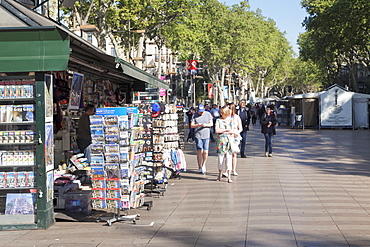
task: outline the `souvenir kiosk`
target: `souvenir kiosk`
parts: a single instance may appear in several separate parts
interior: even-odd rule
[[[151,82],[168,90],[168,85],[161,81],[131,65],[106,54],[83,39],[57,23],[12,0],[0,0],[0,14],[1,18],[0,29],[0,133],[0,230],[35,229],[46,228],[54,223],[53,191],[54,147],[53,142],[54,138],[53,134],[55,126],[51,115],[53,111],[53,84],[55,72],[69,70],[93,77],[108,80],[117,80],[127,89],[125,94],[129,96],[131,91],[136,87],[145,89],[145,84]]]

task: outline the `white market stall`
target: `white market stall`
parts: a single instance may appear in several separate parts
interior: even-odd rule
[[[314,93],[300,94],[284,97],[290,101],[291,105],[290,121],[291,127],[299,127],[303,128],[307,127],[330,128],[369,128],[369,111],[368,113],[370,95],[351,92],[336,84],[334,84],[325,91]]]

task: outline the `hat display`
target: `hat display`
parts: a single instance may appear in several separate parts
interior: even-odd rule
[[[204,112],[205,110],[205,108],[203,104],[199,104],[198,107],[198,112]]]
[[[152,103],[152,117],[158,117],[160,115],[161,109],[160,105],[157,103]]]

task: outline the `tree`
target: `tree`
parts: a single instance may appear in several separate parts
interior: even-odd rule
[[[358,89],[358,69],[362,67],[369,68],[370,55],[369,51],[370,45],[370,21],[368,17],[370,14],[370,2],[366,0],[304,0],[301,5],[305,8],[309,15],[304,21],[304,25],[307,31],[304,35],[300,36],[299,41],[301,52],[301,57],[306,61],[310,59],[318,65],[326,70],[330,84],[335,82],[341,85],[339,76],[341,70],[346,69],[350,74],[350,88],[356,92]]]
[[[282,97],[286,95],[302,94],[306,93],[317,92],[323,89],[323,79],[326,75],[318,67],[313,61],[303,61],[298,58],[292,58],[289,63],[290,67],[288,72],[285,81],[274,86],[274,88],[279,92],[279,96]]]
[[[204,67],[211,81],[215,82],[218,96],[222,105],[222,94],[225,76],[229,79],[233,71],[240,76],[240,81],[243,82],[251,81],[251,75],[258,79],[254,80],[254,83],[249,83],[250,87],[259,92],[258,88],[262,88],[261,94],[265,94],[264,90],[269,87],[281,82],[286,76],[287,59],[291,56],[291,49],[284,35],[276,28],[275,24],[271,19],[267,20],[258,12],[256,13],[250,10],[248,2],[244,1],[229,8],[223,4],[213,0],[206,0],[203,5],[195,6],[190,13],[186,14],[178,21],[167,27],[168,31],[166,37],[170,46],[186,56],[199,56],[205,63]],[[254,76],[263,74],[262,77]],[[226,84],[232,81],[228,80]]]
[[[65,18],[69,24],[75,26],[87,23],[94,24],[99,28],[99,32],[95,34],[97,38],[99,48],[104,49],[107,36],[111,39],[119,57],[123,57],[126,50],[126,60],[130,61],[133,55],[129,51],[135,49],[139,46],[138,41],[144,42],[143,35],[136,34],[133,30],[145,30],[145,37],[150,39],[155,38],[160,48],[165,42],[161,33],[161,28],[167,25],[188,11],[188,9],[198,2],[197,0],[176,0],[172,1],[168,0],[121,0],[117,1],[109,0],[92,0],[90,1],[81,1],[76,3],[73,9],[65,9]]]

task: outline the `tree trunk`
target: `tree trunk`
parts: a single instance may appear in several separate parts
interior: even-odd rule
[[[222,68],[221,79],[219,94],[220,100],[220,104],[222,107],[225,103],[225,100],[223,96],[224,87],[223,87],[225,79],[226,68],[224,67]]]
[[[144,34],[141,34],[141,35],[138,42],[137,57],[139,58],[143,58],[143,47],[145,40]],[[142,60],[138,60],[137,62],[136,60],[136,67],[140,68],[138,69],[143,69],[143,62]]]

